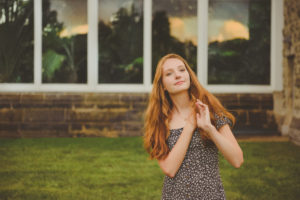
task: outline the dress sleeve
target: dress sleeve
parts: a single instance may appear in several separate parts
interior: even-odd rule
[[[215,120],[216,118],[215,125],[216,129],[219,130],[223,125],[228,124],[230,125],[228,126],[232,126],[232,122],[228,117],[224,116],[220,116],[215,113],[214,112]]]

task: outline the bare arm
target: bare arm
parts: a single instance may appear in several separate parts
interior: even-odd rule
[[[165,159],[158,160],[158,163],[163,172],[168,176],[172,178],[175,176],[181,165],[183,161],[190,143],[193,133],[195,129],[195,122],[194,122],[188,121],[183,129],[183,130],[176,143]],[[195,118],[193,114],[190,118],[192,117]],[[196,120],[194,119],[189,119],[194,121]]]
[[[219,131],[213,126],[208,126],[210,127],[206,130],[215,144],[225,158],[230,164],[236,168],[239,168],[242,164],[244,162],[243,157],[243,153],[238,143],[233,135],[229,125],[225,124],[227,125],[222,126]]]
[[[223,155],[228,162],[233,166],[237,168],[239,168],[242,164],[244,162],[243,157],[243,153],[230,128],[227,124],[221,127],[219,131],[212,125],[210,119],[209,114],[209,110],[207,105],[202,103],[201,101],[197,101],[197,105],[199,112],[198,114],[197,112],[197,126],[203,129],[208,135],[216,145],[219,150]]]

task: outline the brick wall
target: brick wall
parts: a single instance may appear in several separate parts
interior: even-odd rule
[[[216,94],[216,96],[222,103],[236,118],[236,124],[233,132],[237,135],[280,135],[275,117],[273,111],[273,94]]]
[[[144,112],[146,108],[148,97],[148,93],[48,93],[0,93],[0,137],[95,137],[142,136],[143,118]],[[234,132],[236,135],[251,134],[278,134],[276,121],[273,112],[273,94],[219,94],[216,95],[227,108],[237,117],[237,123]]]

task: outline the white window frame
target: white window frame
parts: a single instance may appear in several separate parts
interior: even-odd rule
[[[38,0],[34,0],[34,83],[0,83],[0,92],[150,92],[152,88],[151,77],[152,60],[151,58],[152,40],[151,36],[152,28],[152,0],[144,0],[143,54],[144,58],[143,73],[143,84],[99,84],[98,79],[98,0],[87,0],[88,27],[89,26],[87,46],[88,50],[87,61],[87,84],[74,84],[66,83],[60,84],[46,83],[42,83],[42,1]],[[197,62],[197,75],[199,80],[204,87],[211,92],[216,93],[271,93],[275,91],[280,91],[283,89],[282,82],[282,49],[283,39],[282,35],[283,25],[283,0],[271,0],[271,53],[270,57],[271,65],[270,75],[271,84],[267,86],[263,85],[215,85],[207,84],[208,52],[208,39],[207,34],[208,28],[208,4],[209,0],[198,0],[197,7],[198,33]]]
[[[201,84],[208,90],[213,93],[271,93],[275,91],[280,91],[283,89],[282,82],[282,47],[283,39],[282,35],[283,23],[283,0],[271,0],[271,42],[270,63],[271,67],[270,72],[270,85],[238,85],[224,84],[220,85],[216,84],[208,84],[208,28],[202,28],[204,27],[208,27],[208,14],[209,0],[198,0],[198,41],[197,66],[198,78]]]

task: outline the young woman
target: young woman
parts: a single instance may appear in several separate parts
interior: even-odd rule
[[[218,159],[218,151],[220,151],[228,162],[236,168],[239,168],[243,162],[243,153],[231,130],[235,122],[234,116],[227,111],[221,104],[217,98],[201,86],[195,74],[184,59],[178,55],[174,54],[169,54],[161,58],[157,66],[156,72],[145,118],[145,128],[144,145],[149,154],[151,159],[157,159],[160,167],[165,175],[162,191],[162,199],[168,199],[172,200],[181,199],[199,199],[203,200],[210,199],[225,199],[225,194],[219,172]]]

